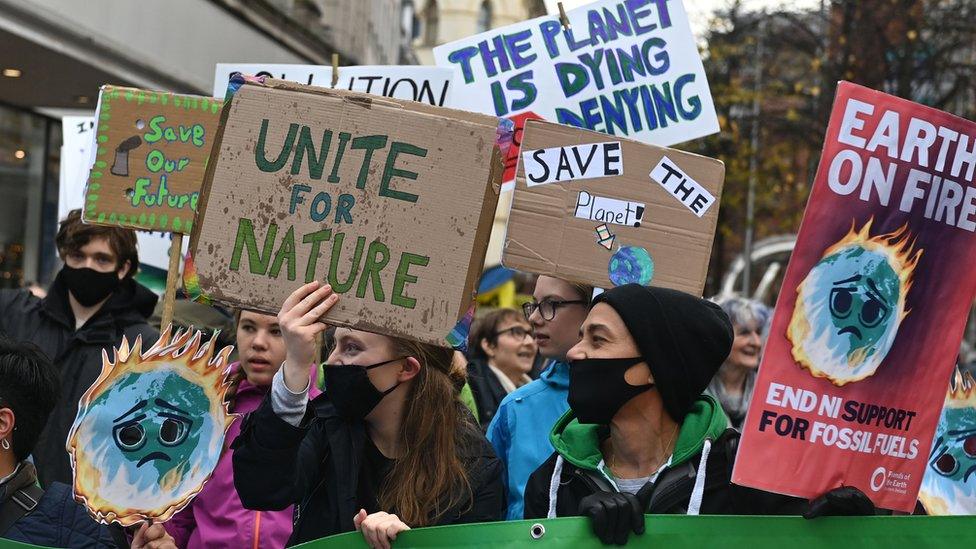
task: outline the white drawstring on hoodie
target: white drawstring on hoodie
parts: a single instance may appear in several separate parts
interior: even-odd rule
[[[688,506],[687,515],[699,515],[701,505],[703,496],[707,463],[711,446],[711,440],[706,438],[702,449],[702,453],[698,468],[694,485]]]
[[[557,497],[564,460],[562,456],[557,453],[557,457],[554,468],[553,474],[550,480],[549,495],[549,507],[547,515],[547,518],[556,518],[556,507]]]
[[[686,515],[699,515],[704,490],[707,462],[711,447],[711,440],[707,438],[704,442],[695,481]],[[549,506],[546,518],[556,518],[556,507],[560,482],[564,461],[563,456],[558,453],[549,487]],[[671,457],[667,462],[662,469],[671,463]],[[598,467],[602,471],[603,461]],[[660,470],[652,476],[656,478]],[[615,483],[608,477],[612,484],[616,487]]]

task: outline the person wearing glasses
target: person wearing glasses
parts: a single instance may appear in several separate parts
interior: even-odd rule
[[[759,301],[738,297],[729,297],[721,299],[713,299],[731,319],[734,333],[734,338],[731,352],[709,384],[708,391],[718,399],[727,415],[733,428],[740,429],[750,404],[760,360],[762,345],[762,336],[770,316],[769,309]]]
[[[546,460],[553,451],[549,436],[552,427],[568,408],[569,367],[566,362],[566,354],[579,340],[579,328],[586,316],[593,288],[549,276],[540,276],[536,283],[532,301],[523,305],[523,313],[531,328],[538,352],[550,362],[539,378],[515,390],[503,399],[487,430],[488,439],[507,469],[507,504],[506,519],[521,520],[523,513],[523,492],[530,474]]]
[[[501,401],[508,394],[533,380],[528,376],[533,366],[537,350],[530,326],[519,310],[501,308],[494,310],[476,321],[470,333],[468,347],[471,357],[467,364],[468,381],[473,393],[480,421],[486,428],[494,416]]]
[[[316,281],[300,287],[287,298],[277,316],[287,357],[272,379],[269,398],[247,416],[233,447],[234,484],[245,507],[256,510],[276,510],[294,504],[294,527],[288,546],[358,529],[369,547],[387,549],[400,532],[418,527],[500,520],[504,510],[503,468],[489,444],[458,397],[466,372],[452,367],[453,349],[347,328],[335,329],[335,347],[324,366],[325,393],[309,401],[310,372],[316,353],[316,336],[328,328],[321,320],[340,299],[331,288]]]

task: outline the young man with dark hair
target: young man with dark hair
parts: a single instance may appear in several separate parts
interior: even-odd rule
[[[84,547],[103,548],[130,547],[129,542],[119,529],[114,534],[106,527],[94,521],[83,507],[74,501],[71,488],[59,482],[52,483],[45,491],[38,488],[35,466],[26,459],[31,453],[51,412],[57,408],[61,386],[58,371],[37,347],[28,343],[16,343],[0,339],[0,538],[49,547]],[[160,525],[144,525],[133,537],[131,548],[171,548],[176,546]]]
[[[159,334],[146,321],[157,301],[157,296],[133,280],[138,264],[135,232],[128,229],[83,224],[79,210],[74,210],[62,221],[56,240],[59,254],[64,264],[44,299],[37,298],[26,290],[0,290],[0,333],[14,341],[34,343],[50,358],[60,373],[60,399],[32,451],[42,486],[47,487],[53,480],[71,484],[72,474],[65,444],[70,427],[76,415],[78,400],[101,372],[103,349],[110,354],[125,334],[130,342],[141,335],[145,346],[154,343]]]

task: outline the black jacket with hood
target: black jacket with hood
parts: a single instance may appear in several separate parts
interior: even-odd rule
[[[362,506],[357,502],[358,484],[366,437],[364,421],[348,421],[339,415],[324,392],[312,400],[300,427],[289,424],[274,413],[270,398],[266,398],[259,408],[245,417],[240,436],[232,443],[235,487],[245,508],[257,510],[280,510],[294,504],[294,527],[288,546],[354,530],[353,518]],[[436,525],[497,521],[504,516],[505,500],[502,464],[485,438],[473,426],[463,434],[460,452],[470,483],[472,500],[449,509]],[[459,404],[459,413],[468,414]]]
[[[478,413],[478,419],[482,427],[485,431],[496,413],[500,403],[508,393],[502,385],[498,378],[491,370],[487,362],[479,358],[473,358],[467,364],[468,382],[472,392]]]
[[[730,480],[740,433],[728,427],[728,420],[715,398],[702,394],[682,423],[670,464],[662,470],[654,483],[646,513],[653,514],[714,514],[737,515],[765,514],[774,515],[801,514],[806,508],[806,501],[733,485]],[[603,461],[599,443],[610,435],[607,426],[580,424],[570,410],[554,427],[551,439],[556,452],[531,475],[526,486],[524,519],[578,516],[580,500],[597,491],[617,491],[611,472]]]
[[[76,416],[79,399],[101,373],[103,349],[112,357],[112,349],[126,336],[130,343],[138,336],[142,336],[144,349],[156,341],[159,332],[146,323],[159,297],[132,279],[125,279],[98,312],[79,329],[75,330],[75,319],[68,300],[67,290],[59,278],[51,285],[47,298],[39,299],[26,290],[0,290],[0,333],[14,341],[34,343],[51,359],[60,373],[61,381],[60,401],[52,413],[32,454],[42,487],[47,488],[54,481],[72,485],[72,471],[65,445],[70,428]]]

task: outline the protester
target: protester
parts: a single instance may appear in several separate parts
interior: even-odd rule
[[[491,422],[502,399],[517,388],[532,381],[528,374],[532,369],[537,352],[537,347],[531,334],[531,328],[521,312],[511,309],[500,308],[492,311],[476,321],[470,332],[468,347],[471,358],[467,364],[468,379],[475,398],[480,422],[486,426]]]
[[[760,360],[762,345],[762,337],[769,319],[769,309],[759,301],[738,297],[728,297],[714,300],[731,319],[734,335],[731,352],[709,384],[707,391],[718,399],[723,409],[728,416],[732,427],[740,430],[750,403]]]
[[[129,542],[120,530],[111,531],[91,518],[84,507],[74,501],[71,487],[55,481],[45,491],[37,486],[36,469],[28,459],[51,412],[55,410],[59,400],[61,387],[58,371],[39,349],[33,345],[0,340],[0,538],[47,547],[84,547],[105,548],[130,547]],[[143,524],[135,534],[131,547],[161,549],[176,547],[160,525]]]
[[[514,391],[504,398],[488,428],[487,435],[507,470],[507,520],[520,520],[523,514],[523,491],[530,474],[549,457],[553,450],[549,437],[550,430],[568,408],[569,368],[566,362],[566,354],[579,340],[579,328],[586,315],[592,287],[575,284],[549,276],[540,276],[536,283],[533,302],[524,304],[523,311],[533,330],[533,336],[540,354],[552,361],[549,367],[538,379]]]
[[[730,479],[738,438],[717,401],[702,392],[731,349],[733,338],[732,325],[720,307],[708,301],[674,290],[627,284],[598,295],[581,329],[582,339],[567,355],[571,362],[569,400],[572,410],[561,418],[551,434],[555,452],[530,478],[525,491],[525,518],[588,515],[595,533],[605,543],[625,544],[630,532],[644,533],[644,513],[721,514],[794,514],[806,510],[809,516],[828,514],[870,514],[874,508],[864,494],[852,488],[839,489],[809,507],[804,501],[732,485]]]
[[[463,377],[464,381],[459,394],[459,400],[471,413],[477,424],[481,424],[474,395],[467,377],[467,369],[468,359],[461,351],[455,350],[453,354],[451,368],[451,378],[460,384]]]
[[[235,489],[231,451],[225,451],[221,456],[212,476],[189,505],[164,524],[180,548],[283,547],[292,532],[292,508],[264,512],[245,509]],[[231,388],[228,392],[230,411],[237,414],[245,414],[256,410],[269,391],[274,376],[286,358],[285,346],[276,316],[240,310],[236,315],[236,337],[240,362],[231,365]],[[224,445],[226,449],[240,434],[241,422],[236,419],[227,432]],[[311,398],[319,395],[314,378],[317,369],[312,368],[312,381],[309,391]]]
[[[79,210],[73,210],[61,223],[56,239],[58,252],[65,264],[51,286],[47,298],[39,299],[26,290],[0,290],[0,333],[15,341],[33,342],[50,358],[61,373],[61,397],[33,451],[33,458],[42,486],[47,487],[53,481],[72,483],[72,472],[64,444],[76,415],[79,399],[101,372],[103,349],[110,354],[125,334],[130,342],[142,335],[144,347],[154,343],[159,333],[146,322],[158,297],[132,279],[139,265],[135,232],[129,229],[83,224]]]
[[[315,354],[315,336],[327,328],[320,320],[339,300],[330,287],[313,281],[292,293],[283,304],[278,317],[286,347],[286,360],[272,381],[271,397],[248,417],[233,447],[235,485],[245,506],[252,509],[280,509],[295,503],[295,523],[288,545],[359,529],[370,546],[388,548],[398,533],[413,527],[500,520],[504,509],[502,466],[458,397],[464,370],[452,370],[453,350],[341,327],[335,330],[336,347],[324,368],[326,393],[308,402],[309,370]]]

